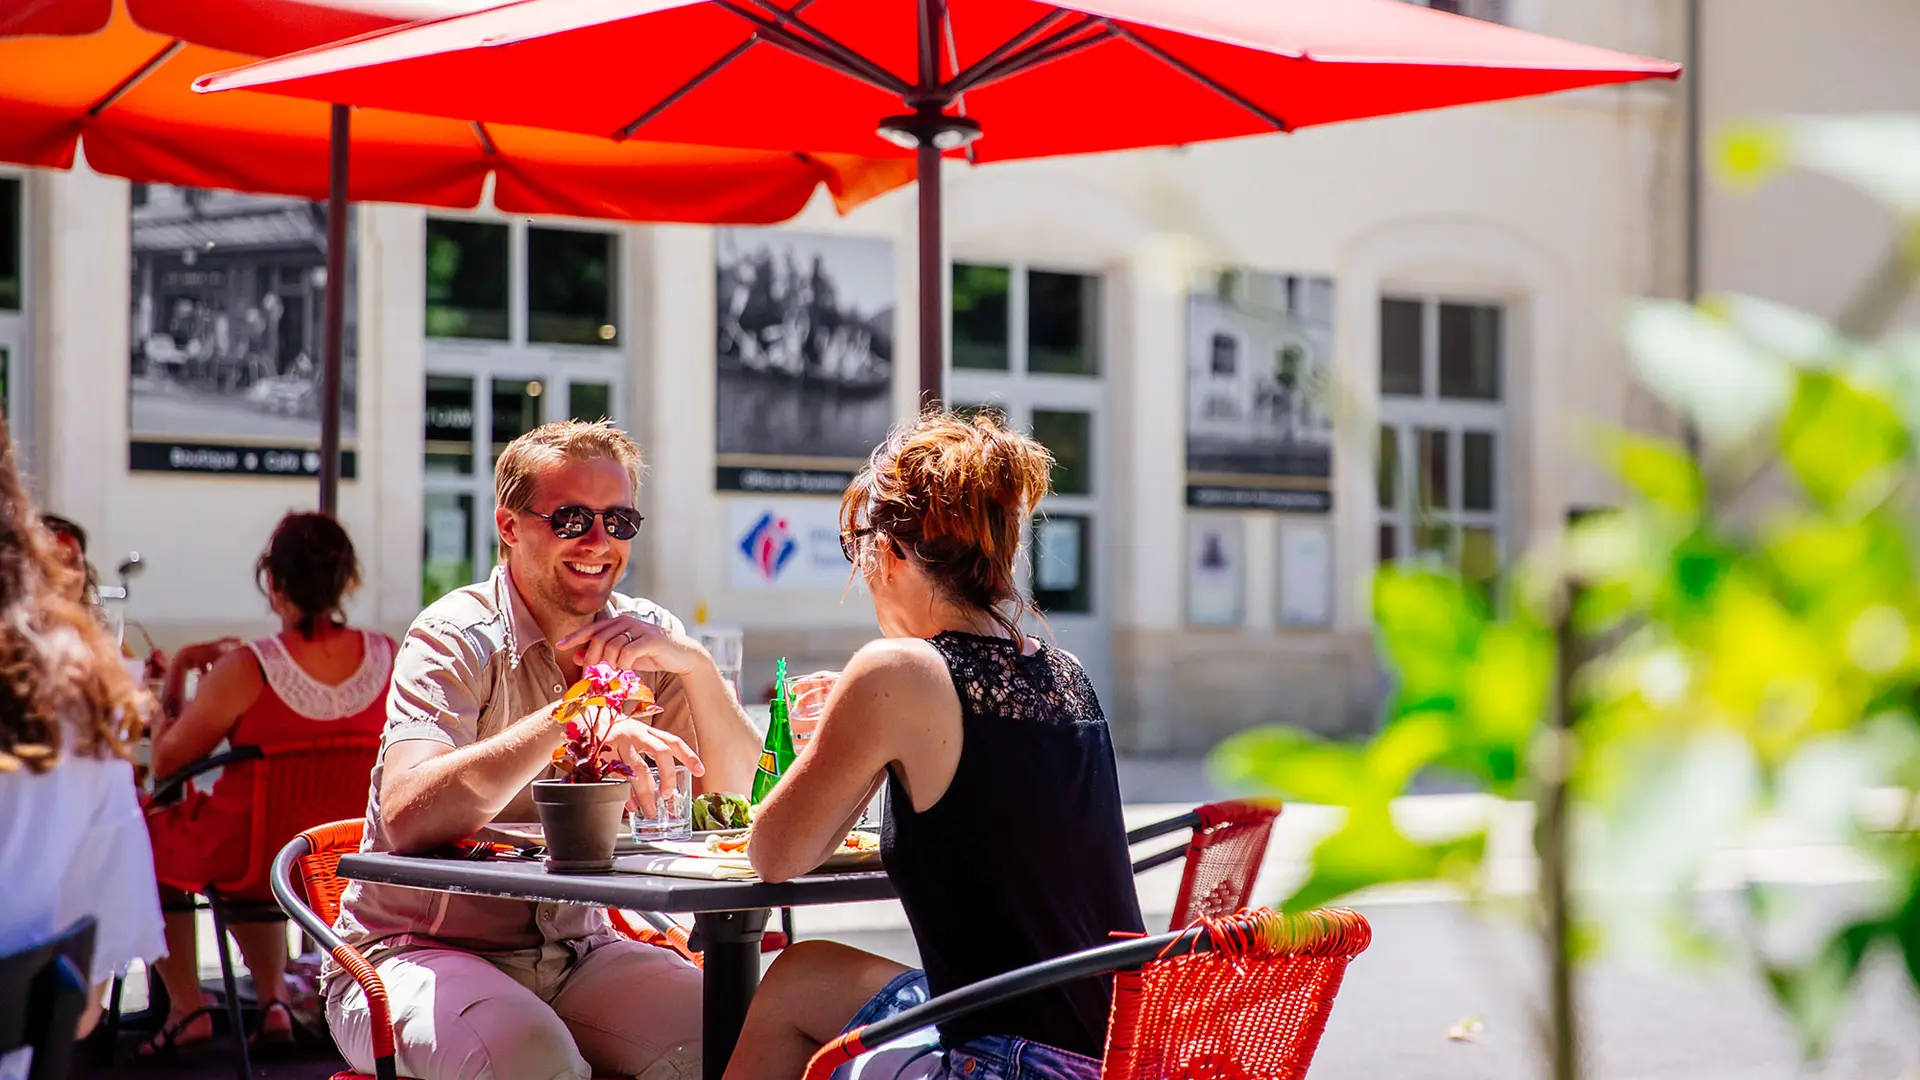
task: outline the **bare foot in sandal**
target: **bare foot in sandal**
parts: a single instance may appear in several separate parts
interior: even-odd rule
[[[284,999],[275,999],[262,1009],[259,1022],[249,1045],[254,1046],[284,1045],[294,1042],[294,1027],[291,1009]]]
[[[150,1038],[136,1046],[135,1056],[142,1060],[158,1060],[174,1057],[181,1051],[206,1043],[213,1035],[212,1009],[203,1007],[179,1017],[169,1016],[163,1027]]]

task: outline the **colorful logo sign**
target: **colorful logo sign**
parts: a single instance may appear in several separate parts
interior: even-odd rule
[[[773,582],[798,552],[800,545],[794,537],[787,519],[770,511],[760,516],[741,539],[740,550],[764,581]]]

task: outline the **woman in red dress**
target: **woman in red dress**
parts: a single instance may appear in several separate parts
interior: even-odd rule
[[[183,647],[170,666],[164,700],[176,703],[187,671],[206,670],[194,696],[174,719],[161,721],[152,735],[152,768],[155,776],[169,775],[214,751],[223,740],[230,746],[265,746],[349,734],[380,734],[395,645],[386,635],[348,628],[341,605],[360,577],[351,539],[332,517],[314,513],[292,513],[280,521],[256,567],[256,580],[283,624],[280,633],[242,645],[232,639]],[[195,916],[188,906],[189,894],[243,873],[248,855],[253,775],[248,767],[225,770],[210,791],[190,790],[183,802],[149,810],[148,823],[166,920],[167,957],[155,966],[171,1000],[167,1022],[139,1052],[148,1057],[210,1038],[213,1026],[199,988]],[[281,923],[230,927],[256,985],[261,1017],[256,1040],[277,1043],[291,1038],[292,1018],[285,999],[286,937]]]

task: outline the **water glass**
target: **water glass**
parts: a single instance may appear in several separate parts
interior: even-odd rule
[[[680,840],[690,838],[692,831],[691,810],[693,798],[692,775],[685,765],[674,765],[667,781],[663,783],[661,769],[655,765],[646,767],[655,784],[655,814],[649,816],[638,810],[633,813],[633,834],[636,841]]]
[[[740,694],[740,682],[744,660],[743,633],[739,629],[703,627],[695,632],[696,639],[711,656],[720,674],[732,690],[736,701],[744,701]]]
[[[837,670],[810,674],[789,680],[789,721],[796,753],[804,751],[824,714],[827,700],[840,674]]]

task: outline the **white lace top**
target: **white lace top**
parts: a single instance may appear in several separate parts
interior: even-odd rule
[[[298,665],[277,635],[249,642],[248,647],[256,656],[269,686],[291,710],[309,719],[320,721],[338,720],[355,715],[367,709],[387,691],[391,674],[392,642],[383,635],[362,631],[363,659],[353,674],[338,684],[330,685],[319,682]]]

